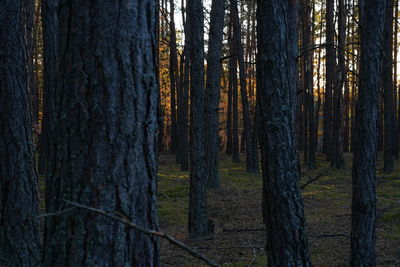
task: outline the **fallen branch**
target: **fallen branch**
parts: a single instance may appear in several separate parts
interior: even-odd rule
[[[300,190],[301,188],[302,190],[307,186],[312,183],[316,181],[321,177],[322,177],[322,174],[318,174],[315,178],[310,179],[304,184],[300,186]]]
[[[70,208],[56,212],[52,213],[48,213],[37,216],[39,218],[47,217],[52,216],[58,216],[69,212],[76,209],[76,207],[71,207],[73,208]]]
[[[226,229],[224,227],[223,232],[241,232],[258,231],[266,231],[266,229],[264,228],[248,228],[242,229],[240,228]]]
[[[123,214],[115,212],[118,216],[109,213],[103,210],[87,206],[77,203],[69,201],[64,199],[65,202],[72,206],[79,208],[97,213],[114,220],[125,224],[128,228],[132,228],[140,231],[144,233],[149,235],[153,235],[167,239],[171,243],[185,250],[195,257],[205,262],[210,266],[219,267],[219,265],[212,260],[202,255],[192,248],[188,247],[188,246],[165,233],[147,229],[136,224],[128,220]]]
[[[350,238],[350,235],[345,233],[340,233],[336,234],[329,234],[315,235],[314,237],[318,238],[331,237],[343,237]]]

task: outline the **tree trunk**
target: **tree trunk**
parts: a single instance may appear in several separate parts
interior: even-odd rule
[[[308,250],[307,232],[302,200],[298,183],[299,177],[298,161],[295,141],[296,95],[297,87],[296,83],[297,69],[296,59],[297,57],[298,1],[288,0],[259,0],[257,13],[258,19],[258,50],[257,69],[258,85],[262,118],[263,161],[263,178],[265,183],[266,209],[267,246],[268,266],[311,266],[310,257]],[[269,154],[266,160],[265,154]]]
[[[176,101],[176,97],[178,86],[177,87],[179,77],[177,52],[176,37],[175,22],[174,13],[175,9],[174,4],[174,0],[170,0],[170,38],[169,43],[170,47],[170,59],[169,61],[170,67],[169,71],[170,79],[171,114],[171,153],[177,153],[177,122]]]
[[[339,0],[338,25],[339,32],[338,37],[338,66],[337,68],[338,72],[335,76],[334,83],[335,85],[333,89],[333,113],[334,115],[332,119],[332,133],[331,138],[332,142],[331,149],[331,166],[337,169],[345,169],[345,164],[343,156],[343,132],[342,134],[343,126],[342,119],[343,107],[342,90],[345,83],[346,74],[345,65],[345,57],[344,50],[346,38],[346,13],[344,0]]]
[[[377,152],[377,130],[379,90],[380,86],[382,57],[381,53],[383,36],[382,34],[385,17],[387,0],[359,0],[360,20],[360,39],[361,43],[360,54],[360,87],[356,112],[355,145],[354,149],[353,172],[352,176],[353,182],[352,211],[351,242],[351,266],[375,266],[375,241],[376,237],[375,233],[376,223],[376,174]]]
[[[27,54],[27,45],[25,32],[24,1],[17,0],[11,1],[1,0],[0,5],[0,23],[1,27],[0,34],[0,40],[2,40],[0,62],[0,168],[0,266],[38,266],[40,260],[38,206],[38,178],[35,174],[32,141],[29,88],[28,71],[27,65],[30,58]]]
[[[330,160],[332,145],[332,139],[331,135],[332,131],[332,93],[334,85],[335,77],[335,58],[334,37],[335,33],[334,24],[334,1],[330,0],[326,0],[326,41],[327,45],[326,50],[326,79],[325,94],[323,121],[323,152],[326,153],[328,160]]]
[[[53,38],[59,41],[58,67],[53,65],[58,81],[55,92],[56,121],[58,122],[53,134],[54,146],[50,154],[53,161],[47,175],[46,188],[46,212],[57,212],[70,208],[62,199],[77,202],[111,212],[118,211],[143,227],[156,230],[157,126],[158,85],[156,75],[156,36],[157,4],[154,0],[117,4],[106,1],[81,1],[64,1],[56,11],[59,23],[58,30]],[[44,245],[44,266],[159,266],[159,239],[136,230],[128,231],[122,224],[88,211],[76,209],[60,216],[47,217]]]
[[[221,66],[220,61],[222,53],[223,30],[224,24],[224,0],[213,0],[212,2],[210,22],[209,45],[207,60],[207,71],[206,94],[206,102],[205,106],[206,118],[206,151],[206,157],[207,183],[210,188],[218,188],[220,185],[220,181],[218,171],[219,139],[219,112],[220,92],[221,70]]]
[[[205,117],[204,108],[205,104],[204,75],[204,26],[203,7],[202,0],[187,0],[187,21],[190,34],[188,40],[190,44],[190,74],[191,78],[190,83],[190,172],[189,214],[188,219],[189,237],[194,238],[206,236],[210,234],[209,224],[207,210],[206,178],[205,141]]]
[[[384,30],[383,35],[384,40],[383,47],[382,78],[382,88],[384,96],[384,171],[387,173],[391,173],[394,168],[394,137],[396,133],[394,125],[394,105],[393,96],[394,98],[393,89],[393,41],[393,0],[387,0],[387,6]]]
[[[240,88],[243,114],[244,134],[246,146],[246,168],[247,172],[253,173],[257,173],[259,169],[258,162],[258,152],[254,142],[253,126],[251,122],[248,100],[247,92],[246,77],[246,72],[244,62],[244,55],[243,46],[241,42],[241,30],[239,20],[238,9],[236,0],[231,0],[231,17],[233,20],[233,34],[234,50],[239,68]]]

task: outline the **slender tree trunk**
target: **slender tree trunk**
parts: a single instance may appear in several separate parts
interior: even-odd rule
[[[257,69],[258,85],[262,118],[263,150],[263,175],[265,185],[266,207],[267,248],[268,266],[311,266],[310,257],[308,250],[307,232],[302,200],[298,183],[299,177],[298,161],[295,142],[296,94],[297,88],[296,84],[297,68],[296,64],[297,50],[298,1],[278,0],[259,0],[257,13],[258,21],[258,50]],[[265,154],[269,155],[267,160]]]
[[[229,155],[232,154],[232,145],[233,141],[232,134],[232,109],[233,95],[230,66],[231,60],[229,60],[228,67],[229,71],[228,75],[229,77],[227,97],[228,98],[227,105],[227,109],[226,130],[226,148],[225,153]]]
[[[400,90],[398,90],[397,77],[397,66],[398,44],[398,32],[399,26],[397,22],[398,22],[398,15],[399,1],[395,0],[394,13],[394,21],[397,23],[394,23],[394,34],[393,47],[394,53],[393,57],[394,61],[393,72],[393,79],[394,85],[393,83],[394,95],[394,112],[395,116],[394,121],[395,125],[394,136],[394,155],[396,159],[399,159],[400,143],[399,128],[400,130],[399,115],[398,109],[400,106],[399,104],[400,98],[399,96]]]
[[[342,119],[343,107],[342,90],[345,83],[346,72],[345,67],[345,58],[344,49],[346,38],[346,10],[344,0],[339,0],[338,25],[339,32],[338,37],[338,47],[339,45],[338,54],[338,72],[335,76],[334,82],[335,86],[333,88],[333,112],[334,116],[332,118],[332,133],[331,138],[332,142],[331,151],[331,166],[338,169],[345,169],[345,164],[343,156],[343,132],[342,134],[343,126]]]
[[[359,0],[360,20],[360,39],[361,43],[360,72],[360,87],[356,113],[355,145],[354,149],[353,172],[352,222],[351,231],[351,266],[375,266],[375,242],[376,236],[375,232],[376,224],[376,174],[377,152],[377,131],[378,109],[378,100],[381,76],[382,44],[383,37],[382,34],[385,17],[387,0]]]
[[[336,59],[335,58],[334,37],[335,33],[334,24],[334,1],[330,0],[326,0],[326,42],[328,45],[326,48],[326,75],[325,98],[324,104],[323,125],[323,152],[326,153],[329,161],[331,156],[332,143],[332,139],[331,135],[332,131],[332,93],[334,85],[335,79],[335,63]]]
[[[185,44],[183,53],[184,67],[183,65],[184,70],[181,76],[183,80],[182,85],[181,105],[180,110],[181,114],[180,117],[181,118],[180,123],[181,123],[180,128],[179,142],[180,146],[180,169],[183,171],[188,171],[189,169],[189,123],[188,125],[189,108],[190,72],[190,44],[188,40],[190,39],[190,34],[188,21],[185,18],[185,11],[184,4],[185,0],[182,0],[181,5],[182,3],[181,11],[182,9],[182,19],[184,27],[185,37]]]
[[[157,148],[157,119],[158,87],[156,75],[156,47],[157,5],[155,0],[144,0],[131,5],[112,3],[108,1],[90,2],[82,0],[62,2],[54,14],[58,14],[58,30],[53,38],[59,40],[58,66],[53,66],[58,81],[55,91],[56,115],[57,125],[53,134],[54,146],[50,154],[53,160],[46,180],[46,209],[49,213],[61,211],[70,208],[62,199],[77,202],[111,212],[117,211],[133,219],[135,223],[149,229],[157,230],[156,209]],[[159,266],[159,239],[134,230],[128,231],[123,225],[91,212],[76,209],[60,216],[47,217],[44,255],[44,266]]]
[[[38,266],[40,261],[39,223],[38,217],[38,178],[35,174],[32,140],[29,87],[31,71],[28,61],[32,59],[29,51],[26,32],[27,28],[34,25],[27,25],[24,10],[26,2],[18,0],[12,1],[1,0],[0,5],[0,37],[2,41],[0,48],[0,160],[0,265],[13,267],[22,266]]]
[[[174,13],[175,11],[174,0],[170,0],[170,38],[169,42],[170,54],[170,59],[169,61],[170,67],[169,71],[170,79],[171,114],[171,153],[177,153],[177,120],[176,101],[176,97],[178,89],[178,82],[179,78],[178,65],[177,50],[176,39],[175,20]]]
[[[257,173],[259,171],[258,160],[258,151],[254,145],[255,139],[254,141],[253,128],[251,122],[248,99],[247,92],[246,77],[245,73],[246,73],[244,62],[244,57],[243,46],[241,42],[241,31],[238,12],[237,4],[236,0],[231,0],[231,14],[233,21],[233,32],[234,52],[238,61],[239,68],[240,86],[242,106],[243,115],[244,133],[245,140],[246,146],[246,168],[247,172],[253,173]]]
[[[210,188],[218,188],[220,185],[218,170],[219,138],[219,112],[220,92],[221,70],[221,66],[220,61],[222,53],[223,30],[224,22],[224,0],[213,0],[212,2],[210,23],[209,44],[207,60],[206,104],[205,103],[206,118],[206,157],[207,183]]]
[[[187,22],[189,26],[190,60],[191,65],[190,72],[191,76],[190,91],[190,157],[190,182],[189,205],[189,220],[188,225],[190,238],[194,238],[206,236],[210,234],[210,230],[207,209],[206,178],[205,143],[205,118],[204,108],[205,104],[204,75],[204,26],[203,7],[202,0],[187,0]]]
[[[393,0],[387,0],[387,6],[386,13],[384,30],[383,35],[384,40],[383,46],[384,54],[383,52],[382,81],[382,87],[384,98],[384,171],[388,173],[392,172],[394,168],[394,139],[395,131],[394,118],[393,87],[393,15]]]
[[[228,35],[229,49],[231,56],[229,59],[229,83],[230,89],[232,93],[232,160],[237,163],[240,161],[239,150],[239,144],[238,115],[238,90],[237,67],[237,56],[235,53],[235,49],[233,31],[233,14],[234,13],[230,12],[229,33]]]

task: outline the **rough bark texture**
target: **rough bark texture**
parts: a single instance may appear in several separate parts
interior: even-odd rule
[[[40,261],[39,240],[38,199],[37,179],[34,170],[30,109],[29,108],[30,101],[29,92],[27,60],[27,43],[25,37],[24,1],[18,0],[1,0],[0,5],[0,38],[2,42],[0,46],[0,180],[0,266],[38,266]]]
[[[263,176],[265,184],[265,216],[267,232],[267,246],[268,266],[311,266],[308,249],[307,232],[302,200],[298,183],[299,177],[298,161],[295,142],[296,94],[297,47],[298,1],[288,0],[259,0],[257,13],[258,19],[258,57],[257,61],[258,85],[262,118],[263,168]]]
[[[103,0],[93,2],[61,0],[57,12],[59,25],[54,38],[59,39],[59,67],[56,73],[57,81],[55,96],[56,118],[57,124],[54,130],[54,143],[51,168],[47,171],[46,192],[46,212],[55,212],[69,208],[64,199],[112,212],[119,211],[139,225],[149,229],[157,230],[156,209],[157,144],[157,122],[158,88],[156,76],[156,19],[157,3],[153,0],[112,2]],[[46,237],[44,241],[44,266],[159,266],[159,250],[158,239],[135,230],[129,231],[119,223],[84,210],[75,210],[56,217],[48,217],[46,221]]]
[[[206,94],[206,102],[205,106],[206,118],[206,157],[207,183],[210,188],[218,188],[220,185],[218,170],[219,138],[219,112],[220,92],[221,70],[220,60],[222,53],[223,27],[224,27],[224,0],[213,0],[211,8],[209,42],[209,46],[207,60],[207,71]]]
[[[382,86],[384,101],[384,171],[388,173],[392,172],[394,168],[394,136],[396,135],[396,131],[394,122],[395,116],[394,105],[393,82],[393,43],[393,0],[387,0],[386,16],[383,36],[384,40],[383,48],[384,50],[382,66]]]
[[[376,174],[377,152],[377,128],[379,91],[381,75],[382,43],[382,34],[385,17],[387,0],[360,0],[359,4],[360,16],[360,39],[361,43],[360,54],[360,88],[356,110],[354,160],[353,161],[353,172],[352,176],[353,182],[352,213],[351,242],[351,266],[375,266],[375,252],[376,196]]]
[[[191,76],[190,87],[190,141],[190,182],[188,226],[189,230],[189,234],[191,238],[195,238],[205,236],[209,234],[207,207],[206,178],[205,139],[204,101],[205,99],[204,80],[204,21],[202,0],[187,0],[187,17],[189,25],[190,60],[191,66],[190,72]]]

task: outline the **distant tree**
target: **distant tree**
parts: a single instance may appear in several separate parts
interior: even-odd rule
[[[187,0],[187,21],[189,28],[190,65],[190,163],[190,182],[188,228],[190,237],[195,238],[205,236],[210,234],[210,230],[207,209],[206,179],[205,142],[205,114],[204,109],[205,103],[204,74],[204,21],[202,0]]]
[[[25,1],[17,0],[12,1],[0,0],[0,37],[1,42],[0,53],[0,266],[38,266],[40,260],[38,206],[38,178],[35,174],[32,140],[29,88],[28,61],[31,56],[27,53],[28,49],[25,32],[27,26],[25,18]]]
[[[118,211],[143,227],[156,230],[157,126],[158,88],[156,74],[156,51],[157,1],[151,0],[112,2],[105,0],[91,1],[81,0],[62,0],[52,16],[56,16],[57,29],[53,38],[58,41],[56,57],[59,65],[52,66],[58,79],[54,92],[56,126],[52,132],[51,161],[46,180],[46,211],[52,213],[70,208],[62,199],[77,202],[111,212]],[[45,223],[44,266],[159,266],[159,248],[158,239],[135,230],[128,231],[124,225],[88,211],[76,209],[60,216],[47,217]]]
[[[211,8],[209,42],[208,48],[207,63],[206,100],[205,106],[206,116],[206,160],[207,162],[206,167],[208,179],[208,186],[212,188],[218,188],[220,183],[219,179],[218,168],[219,140],[219,114],[221,71],[221,65],[220,61],[222,53],[223,30],[224,26],[224,7],[225,9],[224,0],[213,0]]]
[[[258,35],[257,82],[262,118],[262,141],[264,192],[265,196],[264,215],[267,231],[267,246],[268,266],[311,266],[307,237],[307,231],[302,199],[300,194],[298,161],[295,140],[297,78],[297,55],[298,1],[288,0],[261,0],[257,1]]]
[[[375,266],[376,212],[376,175],[377,153],[377,140],[378,142],[377,130],[379,91],[382,73],[381,71],[382,53],[383,27],[385,19],[387,0],[359,0],[360,24],[360,38],[361,44],[360,53],[360,87],[356,111],[354,156],[352,177],[353,181],[352,212],[351,241],[351,266]]]
[[[177,97],[177,93],[179,90],[178,84],[179,76],[178,64],[177,47],[176,39],[175,18],[174,14],[175,10],[174,0],[170,0],[170,20],[169,24],[170,28],[170,37],[169,41],[170,57],[169,61],[170,89],[171,95],[170,93],[171,115],[171,153],[177,153],[177,157],[181,156],[177,151],[177,142],[178,144],[177,135],[177,112],[176,108],[177,100],[176,102]]]

